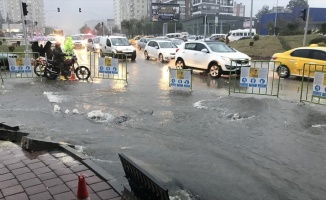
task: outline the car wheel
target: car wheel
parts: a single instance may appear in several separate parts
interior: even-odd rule
[[[159,60],[162,64],[164,61],[164,59],[162,54],[159,54],[158,58],[159,56]]]
[[[148,52],[146,51],[144,51],[144,55],[146,60],[147,60],[151,57],[148,56]]]
[[[284,65],[280,65],[282,66],[279,66],[277,71],[280,78],[288,78],[290,75],[290,71],[288,67]]]
[[[222,69],[221,68],[218,64],[214,63],[210,65],[209,70],[209,75],[213,78],[217,78],[221,77],[222,73]]]
[[[175,63],[175,67],[178,69],[186,69],[185,63],[184,63],[183,59],[180,58],[179,57]]]
[[[132,56],[131,57],[131,61],[135,61],[136,57],[136,52],[133,52]]]

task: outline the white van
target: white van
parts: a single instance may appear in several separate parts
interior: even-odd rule
[[[99,47],[100,45],[100,52],[101,56],[103,56],[108,53],[124,53],[129,59],[130,57],[133,62],[136,58],[136,50],[129,41],[126,37],[118,36],[100,36]]]
[[[256,30],[254,29],[251,30],[251,36],[250,33],[250,29],[239,29],[235,30],[231,30],[230,33],[231,35],[228,37],[230,41],[234,41],[238,40],[242,38],[250,37],[251,38],[256,34]]]

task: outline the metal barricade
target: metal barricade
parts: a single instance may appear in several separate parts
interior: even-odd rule
[[[126,55],[122,53],[106,53],[105,56],[101,56],[101,54],[96,52],[90,52],[90,69],[92,78],[104,79],[123,80],[127,83],[127,76],[128,72],[127,71],[127,65],[128,59]]]
[[[138,199],[145,200],[169,200],[169,197],[168,190],[163,188],[159,182],[152,176],[142,169],[135,163],[129,158],[123,154],[119,154],[120,159],[128,181],[131,189],[134,194]]]
[[[305,63],[303,67],[300,98],[300,102],[307,102],[317,104],[326,105],[326,65],[321,65],[315,64]],[[311,83],[312,79],[314,81]]]
[[[34,73],[34,68],[37,64],[39,62],[35,59],[39,57],[39,53],[31,52],[0,52],[0,76],[2,80],[12,78],[34,78],[38,76]]]
[[[230,71],[229,78],[229,96],[232,93],[237,93],[248,94],[261,95],[274,96],[278,97],[279,93],[280,83],[280,78],[277,73],[277,68],[282,63],[273,61],[265,60],[267,61],[258,60],[254,60],[250,62],[250,67],[241,67],[241,60],[231,60],[231,66],[235,66],[236,70]],[[240,74],[240,80],[238,77]]]

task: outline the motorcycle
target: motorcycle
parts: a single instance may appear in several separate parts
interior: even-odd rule
[[[77,57],[74,53],[71,58],[64,61],[64,67],[70,69],[69,72],[69,74],[73,68],[74,70],[74,72],[79,80],[87,80],[90,76],[90,70],[85,66],[80,66],[77,61]],[[44,70],[43,71],[43,73],[46,78],[51,80],[55,80],[59,75],[60,77],[60,70],[58,66],[57,67],[53,60],[51,60],[45,59],[44,65],[37,65],[40,67],[34,67],[34,73],[36,68],[40,71]],[[42,72],[38,72],[38,74],[42,74]],[[75,65],[76,63],[77,67],[75,69]],[[70,76],[70,74],[67,75]]]
[[[36,59],[32,59],[32,65],[34,69],[34,73],[38,76],[39,76],[39,77],[44,75],[45,66],[46,62],[46,58],[44,57],[40,57]]]

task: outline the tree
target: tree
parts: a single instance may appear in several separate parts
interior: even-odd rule
[[[120,32],[119,27],[116,25],[112,27],[112,33],[116,33]]]
[[[79,31],[80,31],[80,33],[84,34],[91,33],[92,32],[91,28],[86,25],[88,24],[86,24],[82,27],[81,27]]]
[[[269,12],[269,6],[268,5],[264,5],[261,10],[260,9],[256,15],[255,15],[258,20],[260,20],[262,16],[262,15],[270,13]]]
[[[321,29],[320,29],[319,33],[326,34],[326,23],[322,23],[324,24],[321,24]]]
[[[286,7],[293,11],[295,7],[306,8],[308,7],[308,4],[306,0],[290,0],[287,6]]]

